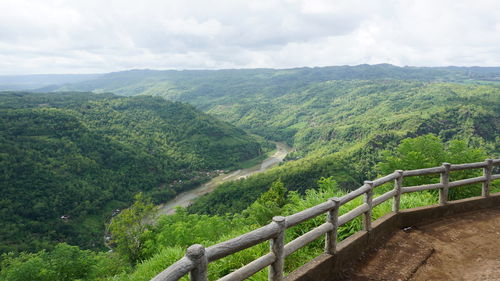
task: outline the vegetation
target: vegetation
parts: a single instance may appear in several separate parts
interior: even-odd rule
[[[277,97],[290,92],[298,92],[314,84],[329,81],[368,80],[374,81],[395,80],[430,82],[457,82],[475,84],[494,84],[499,81],[500,73],[500,67],[399,67],[387,64],[371,65],[363,65],[354,66],[307,67],[288,69],[268,69],[194,70],[177,71],[173,70],[162,71],[152,70],[134,70],[110,73],[93,77],[83,77],[78,81],[72,82],[63,77],[51,76],[44,79],[52,78],[52,85],[39,90],[42,91],[80,91],[111,92],[121,95],[129,96],[142,94],[164,96],[172,100],[186,101],[204,109],[221,104],[226,104],[229,94],[236,100],[242,100],[257,93],[268,96]],[[20,77],[16,84],[26,83],[26,77]],[[0,86],[7,83],[0,75]],[[7,77],[10,82],[13,77]],[[30,81],[35,80],[30,76]]]
[[[150,215],[150,207],[141,196],[136,197],[136,202],[129,210],[119,215],[113,220],[115,236],[133,234],[136,239],[124,239],[116,238],[117,248],[135,249],[132,251],[123,251],[119,250],[115,253],[96,253],[63,244],[58,245],[51,252],[43,251],[33,254],[3,254],[0,274],[0,280],[17,281],[30,276],[29,280],[148,280],[164,269],[166,265],[171,264],[183,256],[186,247],[197,242],[208,246],[237,236],[268,223],[274,214],[289,215],[321,203],[334,196],[341,196],[345,193],[332,178],[324,178],[319,181],[319,189],[308,189],[304,195],[294,191],[287,191],[282,182],[278,181],[272,184],[269,190],[261,195],[258,199],[242,212],[231,215],[208,215],[190,214],[180,207],[174,215],[161,216],[155,224],[149,223],[139,233],[134,225],[142,225]],[[401,165],[397,168],[409,169],[438,165],[442,160],[458,163],[484,160],[485,150],[468,146],[465,142],[456,140],[444,143],[435,135],[427,135],[415,138],[406,139],[393,151],[384,151],[378,170],[382,173],[392,172],[392,165]],[[209,279],[218,278],[270,251],[266,242],[210,264],[209,269]],[[324,241],[319,239],[287,258],[285,268],[289,272],[321,253]],[[407,194],[401,198],[402,209],[426,205],[435,204],[439,197],[436,192],[425,191]],[[325,216],[320,216],[290,229],[285,233],[287,242],[324,223]],[[361,229],[361,220],[359,218],[339,228],[339,241]],[[391,211],[391,200],[373,209],[373,220]],[[476,186],[469,186],[452,195],[457,199],[479,194]],[[340,215],[362,204],[361,197],[340,207]],[[375,196],[382,194],[393,186],[386,184],[375,189]],[[415,177],[413,184],[429,183],[433,178]],[[266,280],[266,270],[255,275],[254,280]],[[492,192],[500,192],[500,184],[497,180],[493,185]],[[132,267],[126,260],[133,260],[138,257],[136,266]],[[455,179],[470,175],[460,175],[461,172],[452,172]],[[114,227],[115,222],[118,226],[130,224],[130,228]],[[60,262],[64,257],[72,261],[66,263]],[[85,272],[82,268],[89,268]],[[415,164],[417,160],[421,165]],[[459,147],[460,153],[456,153]]]
[[[224,184],[214,192],[199,200],[189,209],[192,213],[223,214],[227,212],[241,212],[275,181],[281,179],[287,189],[303,191],[309,188],[317,188],[316,179],[333,175],[342,188],[347,190],[357,188],[365,179],[375,177],[378,171],[374,168],[381,159],[381,150],[393,149],[402,139],[432,133],[446,141],[458,139],[476,147],[483,147],[488,155],[499,155],[500,105],[498,98],[500,91],[499,86],[491,86],[393,81],[332,81],[319,84],[301,92],[284,94],[274,99],[263,99],[258,95],[247,97],[247,101],[208,110],[213,114],[248,130],[262,130],[270,138],[282,139],[294,145],[296,152],[288,156],[289,162],[266,173],[238,182]]]
[[[106,280],[106,276],[110,276],[121,273],[131,267],[120,256],[114,253],[98,253],[87,250],[82,250],[75,246],[71,246],[65,243],[60,243],[50,251],[43,250],[34,254],[22,253],[16,256],[12,253],[3,255],[1,263],[0,280],[17,281],[35,280],[38,281],[51,281],[55,280],[62,281],[85,280]]]
[[[228,169],[234,167],[240,162],[260,155],[262,151],[260,143],[241,130],[197,111],[192,106],[151,97],[118,97],[110,94],[96,95],[84,93],[41,94],[8,92],[0,94],[0,163],[2,195],[0,202],[2,228],[0,232],[0,252],[46,249],[56,242],[64,241],[87,248],[102,248],[104,223],[115,209],[129,205],[136,193],[142,191],[156,203],[163,202],[183,191],[209,178],[215,169]]]
[[[4,93],[0,95],[0,163],[3,197],[0,201],[2,251],[7,253],[0,259],[0,280],[148,280],[182,256],[189,245],[199,243],[208,246],[237,236],[268,223],[273,216],[292,214],[359,187],[363,181],[390,173],[396,169],[412,169],[437,166],[444,162],[461,163],[480,161],[500,155],[500,101],[499,68],[401,68],[389,65],[361,65],[353,67],[302,68],[285,70],[158,71],[140,70],[106,74],[73,84],[50,86],[44,90],[84,90],[99,93],[110,91],[130,97],[120,97],[109,94],[69,93],[48,94]],[[175,214],[155,219],[152,213],[153,205],[205,180],[214,169],[228,169],[246,165],[269,150],[269,145],[255,135],[288,143],[295,149],[280,166],[248,178],[224,184],[186,209],[179,208]],[[269,244],[264,243],[210,264],[210,279],[222,276],[268,252]],[[322,252],[321,238],[286,259],[286,270],[290,272]],[[436,190],[402,195],[402,209],[437,203],[438,197]],[[98,247],[102,238],[102,223],[112,210],[131,206],[113,218],[109,226],[111,252],[107,253],[85,250]],[[290,241],[324,222],[324,215],[287,230],[285,240]],[[479,184],[449,190],[452,200],[481,194]],[[359,218],[339,228],[339,241],[361,229]],[[405,186],[439,182],[438,176],[404,178]],[[451,172],[451,181],[479,175],[480,170]],[[391,201],[378,205],[373,212],[374,219],[390,212]],[[341,207],[340,214],[345,213],[361,204],[360,198]],[[376,188],[375,197],[385,192],[393,185],[387,184]],[[264,271],[257,274],[253,280],[266,280]],[[497,180],[492,187],[492,192],[500,192],[500,184]],[[54,241],[67,242],[80,248],[63,243],[54,245]],[[69,219],[58,219],[62,215],[70,215]],[[193,105],[209,114],[199,113]]]
[[[109,230],[111,234],[113,244],[116,245],[116,251],[126,258],[132,263],[142,260],[143,256],[141,252],[144,247],[142,236],[148,229],[151,223],[151,220],[155,214],[155,209],[153,204],[143,197],[142,193],[140,193],[135,196],[135,200],[134,204],[120,213],[117,217],[113,218],[110,224]]]

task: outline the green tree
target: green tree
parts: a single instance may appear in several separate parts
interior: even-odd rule
[[[376,167],[383,176],[399,169],[408,170],[439,166],[444,162],[455,164],[485,161],[484,160],[487,156],[486,152],[481,148],[472,147],[464,140],[452,140],[446,143],[434,135],[430,134],[427,135],[404,139],[394,152],[385,150],[381,153],[382,157],[382,161]],[[476,185],[459,187],[451,189],[449,195],[451,200],[470,197],[480,195],[480,185]],[[406,177],[404,180],[404,185],[409,186],[426,184],[439,182],[439,175],[430,175],[426,176]],[[450,174],[450,180],[458,180],[478,176],[482,171],[475,169],[473,170],[455,171]]]
[[[260,225],[263,225],[269,222],[272,217],[281,213],[283,207],[287,202],[286,198],[286,194],[287,190],[281,180],[273,182],[271,186],[268,191],[264,193],[253,203],[243,212],[251,221]]]
[[[408,138],[401,141],[395,152],[386,150],[381,152],[383,161],[378,164],[378,169],[384,173],[389,173],[395,171],[393,170],[402,169],[408,170],[438,166],[446,159],[445,147],[441,139],[434,135],[429,134],[427,135],[421,136],[414,138]]]
[[[65,243],[59,243],[53,250],[49,251],[43,250],[36,253],[22,253],[18,255],[11,253],[3,255],[0,264],[0,280],[11,281],[24,281],[28,280],[37,281],[62,281],[102,279],[108,276],[116,274],[125,270],[128,266],[117,255],[110,253],[96,253],[89,250],[82,250],[75,246],[71,246]]]
[[[112,243],[116,246],[116,250],[127,258],[131,262],[135,264],[143,258],[142,251],[144,244],[144,236],[151,226],[152,218],[154,214],[155,207],[149,200],[144,197],[142,193],[138,193],[135,197],[135,201],[132,206],[124,210],[114,218],[112,220],[109,228],[112,238]]]

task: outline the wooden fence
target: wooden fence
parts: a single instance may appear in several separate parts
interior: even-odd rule
[[[152,279],[152,281],[170,281],[177,280],[189,273],[191,281],[207,281],[207,267],[209,263],[256,245],[270,239],[270,252],[263,256],[219,279],[224,281],[235,280],[243,280],[269,266],[268,280],[273,281],[283,280],[284,275],[284,259],[304,246],[326,234],[325,245],[325,252],[334,256],[336,251],[337,229],[348,222],[361,215],[363,216],[363,230],[370,231],[372,223],[372,208],[394,197],[392,209],[393,212],[398,212],[400,208],[400,198],[401,194],[435,189],[439,189],[439,204],[448,204],[448,192],[450,188],[471,184],[482,183],[482,196],[489,196],[489,187],[492,180],[500,179],[500,174],[492,174],[493,167],[500,164],[500,159],[488,159],[482,162],[455,165],[446,163],[439,167],[405,171],[399,170],[373,181],[365,181],[363,186],[339,198],[332,198],[325,202],[287,217],[277,216],[267,225],[227,241],[206,248],[198,244],[190,246],[187,250],[185,256]],[[285,245],[284,240],[286,229],[325,213],[327,213],[326,222]],[[440,183],[403,187],[403,177],[429,175],[432,174],[440,174]],[[483,176],[449,182],[450,171],[474,169],[483,168]],[[343,215],[338,216],[340,206],[358,197],[362,195],[364,199],[363,204]],[[394,189],[373,199],[373,188],[394,181]]]

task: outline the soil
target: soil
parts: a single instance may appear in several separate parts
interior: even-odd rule
[[[381,247],[365,255],[356,266],[350,269],[350,278],[345,279],[353,281],[382,280],[419,281],[442,280],[475,281],[500,281],[500,207],[492,209],[484,210],[448,217],[425,224],[398,231]]]

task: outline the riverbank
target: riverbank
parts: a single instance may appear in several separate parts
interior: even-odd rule
[[[226,174],[222,174],[201,185],[198,187],[180,194],[170,201],[158,206],[158,215],[174,213],[177,206],[186,207],[190,205],[194,200],[201,196],[211,192],[216,189],[216,187],[225,182],[242,179],[257,173],[263,172],[279,164],[285,158],[287,154],[294,149],[284,143],[279,142],[275,142],[276,148],[276,152],[269,157],[265,159],[260,163],[249,168],[241,169]]]

